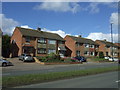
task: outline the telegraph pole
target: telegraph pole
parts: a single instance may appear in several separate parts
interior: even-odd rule
[[[113,59],[113,37],[112,26],[113,23],[111,23],[111,36],[112,48],[112,61]]]

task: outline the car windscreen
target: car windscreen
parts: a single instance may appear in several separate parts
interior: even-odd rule
[[[30,55],[25,55],[28,56],[32,56]]]

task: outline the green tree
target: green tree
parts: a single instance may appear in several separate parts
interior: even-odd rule
[[[99,58],[104,58],[104,56],[103,52],[99,52]]]
[[[8,56],[9,58],[10,52],[10,39],[11,37],[10,36],[6,34],[7,35],[3,35],[2,38],[2,56],[7,58]]]

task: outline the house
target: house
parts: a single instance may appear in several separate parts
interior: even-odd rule
[[[11,57],[15,57],[20,55],[24,53],[31,54],[33,56],[45,56],[53,52],[53,53],[57,54],[64,55],[66,49],[65,48],[65,41],[62,37],[55,33],[45,32],[46,31],[41,31],[41,28],[38,28],[37,30],[25,28],[20,27],[16,27],[11,38]]]
[[[67,35],[66,35],[64,39],[65,40],[66,40],[65,44],[67,48],[66,55],[69,56],[73,57],[78,56],[93,57],[98,55],[98,50],[99,52],[98,47],[100,46],[93,41],[94,40],[84,38],[79,35],[78,37]]]
[[[118,56],[120,59],[120,43],[113,43],[118,46]]]
[[[99,44],[99,52],[103,52],[104,56],[117,57],[118,57],[118,46],[112,43],[113,42],[108,42],[105,38],[105,40],[96,40],[95,42]]]
[[[0,28],[0,57],[2,57],[2,32]]]

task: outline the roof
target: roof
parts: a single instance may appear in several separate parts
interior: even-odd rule
[[[92,40],[90,39],[80,37],[70,36],[68,37],[70,37],[77,42],[89,44],[100,45],[98,44]]]
[[[23,36],[37,37],[47,38],[52,39],[58,40],[65,41],[61,36],[55,33],[46,32],[44,31],[40,31],[32,29],[25,28],[17,27],[15,28],[18,28]]]
[[[96,40],[102,42],[103,43],[107,46],[111,46],[118,47],[118,46],[111,42],[109,42],[105,40]]]

